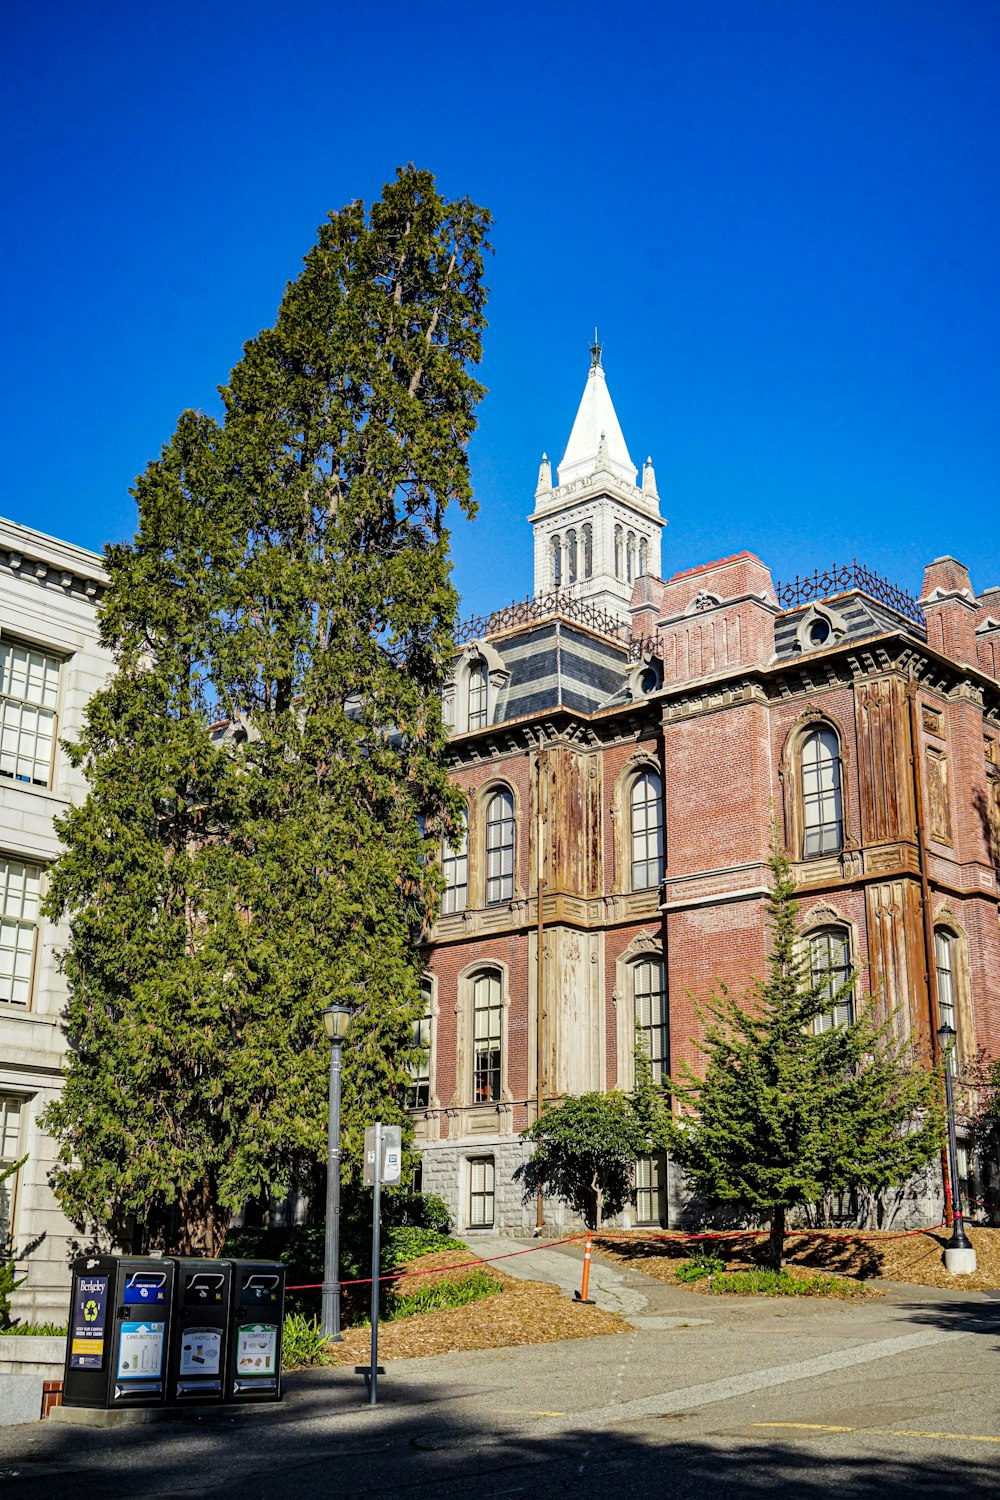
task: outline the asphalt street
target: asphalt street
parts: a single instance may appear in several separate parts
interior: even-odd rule
[[[99,1431],[50,1423],[0,1429],[0,1490],[5,1500],[162,1500],[229,1495],[245,1500],[396,1496],[433,1497],[620,1494],[636,1500],[774,1494],[804,1497],[1000,1496],[1000,1296],[912,1287],[891,1288],[883,1300],[864,1303],[713,1298],[615,1273],[605,1283],[630,1308],[631,1331],[608,1337],[390,1363],[375,1410],[366,1405],[363,1379],[343,1369],[289,1376],[281,1405],[193,1416],[149,1427]]]

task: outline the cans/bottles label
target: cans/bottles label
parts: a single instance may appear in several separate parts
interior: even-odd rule
[[[273,1375],[277,1367],[277,1345],[278,1331],[276,1325],[255,1324],[239,1325],[237,1332],[236,1369],[238,1374],[245,1377]]]
[[[153,1379],[161,1377],[165,1328],[165,1322],[139,1322],[125,1321],[120,1326],[117,1375],[119,1379]]]

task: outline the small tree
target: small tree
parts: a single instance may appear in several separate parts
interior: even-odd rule
[[[667,1126],[671,1152],[705,1193],[720,1201],[741,1203],[767,1217],[770,1223],[769,1261],[777,1269],[781,1265],[787,1210],[819,1201],[825,1193],[855,1189],[876,1192],[905,1181],[934,1155],[941,1143],[942,1123],[936,1074],[912,1062],[908,1047],[892,1039],[890,1019],[880,1018],[872,1000],[859,1007],[856,1020],[815,1033],[814,1022],[851,997],[858,975],[835,988],[826,974],[813,975],[799,939],[793,881],[787,856],[775,845],[770,860],[773,884],[768,903],[772,941],[766,981],[754,980],[739,1001],[723,985],[706,1006],[707,1033],[699,1045],[707,1060],[703,1078],[685,1065],[670,1083],[686,1112]]]
[[[548,1107],[523,1134],[536,1145],[533,1154],[513,1175],[522,1182],[526,1203],[541,1188],[562,1198],[591,1228],[600,1229],[605,1216],[614,1216],[633,1198],[633,1169],[636,1158],[649,1149],[649,1136],[631,1098],[620,1092],[604,1093],[590,1092]]]
[[[19,1160],[0,1167],[0,1332],[11,1324],[10,1312],[12,1295],[26,1278],[16,1276],[13,1238],[10,1225],[10,1211],[11,1193],[6,1186],[28,1159],[26,1155]]]

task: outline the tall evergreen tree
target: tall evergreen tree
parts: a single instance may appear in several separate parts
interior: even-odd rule
[[[707,1060],[702,1078],[686,1065],[670,1084],[684,1112],[669,1123],[666,1134],[672,1153],[709,1197],[746,1206],[770,1219],[770,1263],[780,1268],[787,1210],[819,1202],[826,1193],[866,1188],[871,1194],[905,1181],[932,1157],[942,1141],[942,1124],[936,1076],[912,1060],[909,1048],[893,1038],[891,1017],[880,1016],[876,1000],[857,1003],[857,973],[838,986],[825,974],[813,974],[799,935],[793,877],[786,855],[775,846],[770,861],[773,883],[769,898],[770,949],[766,981],[754,980],[739,1000],[722,987],[706,1006],[707,1029],[700,1047]],[[856,1013],[853,1021],[816,1032],[814,1023],[851,997]]]
[[[91,782],[87,803],[66,815],[47,910],[69,920],[70,1058],[65,1091],[47,1118],[62,1143],[56,1190],[73,1219],[112,1231],[131,1213],[162,1243],[175,1204],[182,1249],[218,1250],[233,1210],[262,1193],[280,1192],[324,1152],[327,1051],[319,1011],[333,1000],[358,1007],[345,1052],[345,1162],[359,1164],[364,1124],[399,1118],[420,1001],[418,938],[437,901],[439,879],[424,842],[455,827],[456,802],[447,782],[440,700],[456,612],[444,519],[449,501],[474,513],[466,450],[482,390],[469,371],[481,358],[489,214],[467,201],[442,200],[429,173],[403,169],[367,213],[359,202],[327,218],[297,280],[287,287],[275,325],[249,342],[222,395],[222,422],[186,412],[172,441],[136,485],[140,527],[132,545],[108,549],[110,584],[100,621],[118,671],[91,703],[74,757]]]

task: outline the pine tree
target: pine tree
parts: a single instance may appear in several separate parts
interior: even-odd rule
[[[707,1196],[761,1213],[770,1221],[769,1257],[775,1269],[781,1265],[787,1210],[818,1202],[826,1193],[860,1189],[873,1193],[905,1181],[939,1150],[942,1128],[937,1076],[913,1061],[908,1047],[893,1039],[891,1017],[880,1016],[876,999],[863,1002],[852,1022],[815,1032],[813,1023],[856,994],[857,973],[836,987],[826,974],[813,974],[799,936],[793,877],[787,857],[776,845],[769,860],[773,882],[768,901],[771,944],[765,981],[754,980],[739,1000],[722,987],[706,1006],[704,1039],[699,1045],[707,1060],[702,1078],[686,1065],[670,1084],[683,1109],[667,1128],[672,1153]]]
[[[257,1196],[282,1192],[324,1154],[327,1051],[319,1011],[333,1000],[358,1007],[345,1050],[344,1161],[357,1169],[365,1123],[399,1120],[420,1000],[418,938],[437,901],[440,880],[426,847],[455,826],[456,804],[446,776],[440,696],[456,614],[444,517],[449,501],[474,513],[466,450],[482,390],[469,371],[481,358],[488,215],[470,202],[442,200],[429,173],[404,168],[367,213],[359,202],[329,216],[271,327],[249,342],[222,395],[223,420],[186,413],[161,457],[136,484],[140,524],[133,544],[110,549],[101,634],[115,655],[116,677],[90,704],[74,759],[90,780],[89,799],[61,821],[65,850],[51,879],[48,914],[70,921],[67,1083],[46,1122],[62,1141],[55,1187],[70,1217],[113,1234],[133,1214],[151,1242],[217,1252],[233,1211]]]

